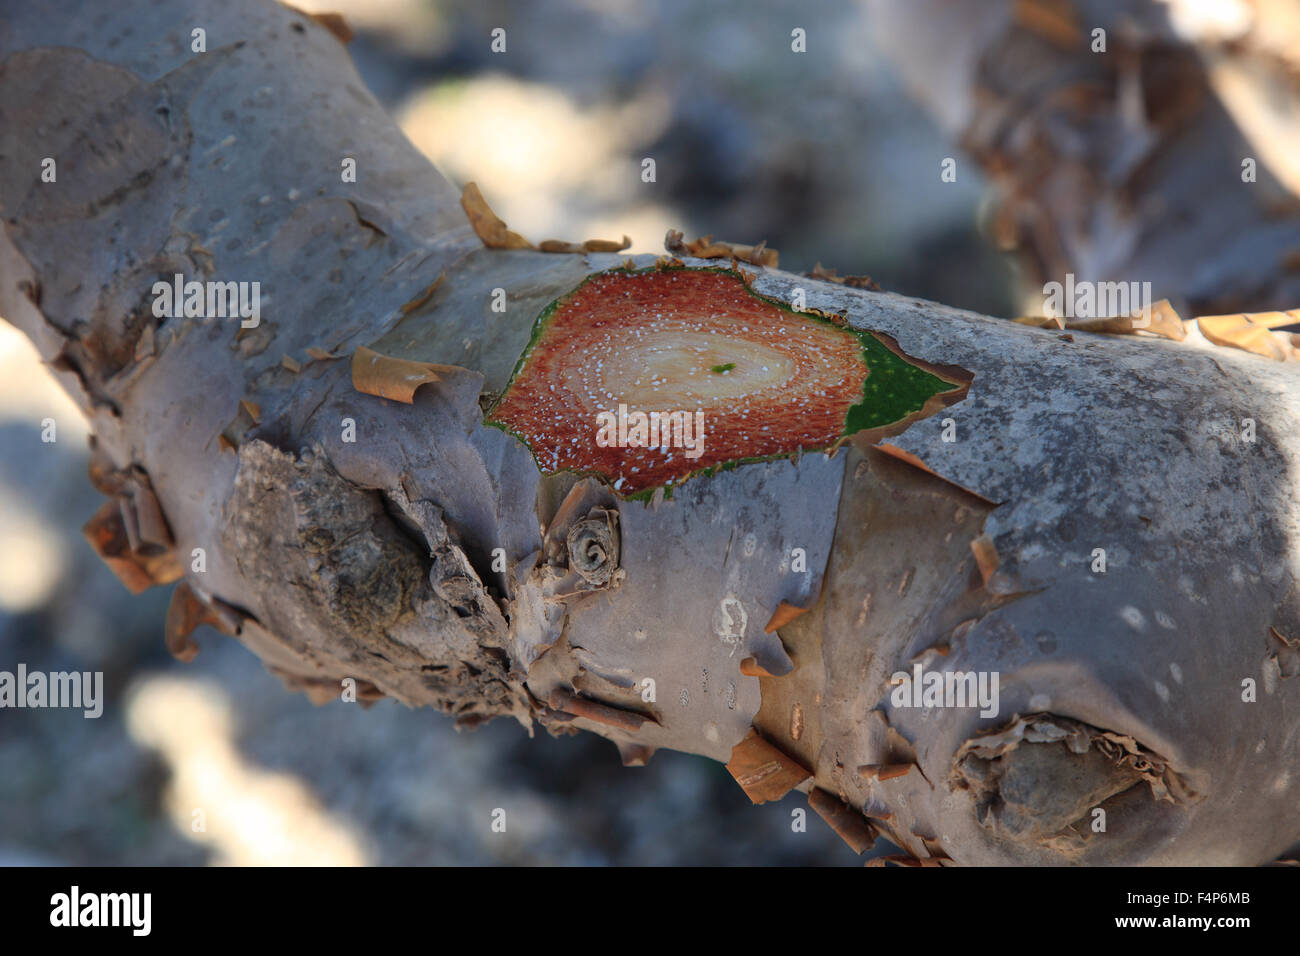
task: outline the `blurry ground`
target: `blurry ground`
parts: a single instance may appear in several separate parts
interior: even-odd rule
[[[55,710],[0,710],[0,861],[101,864],[302,863],[452,864],[857,864],[861,862],[811,813],[805,832],[792,832],[790,811],[807,805],[799,796],[754,809],[720,765],[663,751],[646,768],[624,769],[613,746],[591,736],[529,739],[518,725],[500,722],[460,735],[441,716],[384,701],[369,710],[339,702],[318,709],[289,693],[235,642],[201,630],[202,653],[190,666],[173,663],[161,646],[166,590],[131,597],[81,540],[79,528],[101,502],[86,478],[85,424],[47,376],[24,338],[0,324],[0,670],[104,670],[107,702],[101,719]],[[889,289],[996,314],[1015,314],[1010,269],[976,234],[981,188],[972,167],[934,132],[877,64],[874,37],[854,3],[817,1],[791,4],[555,0],[539,3],[468,0],[297,0],[302,8],[342,11],[359,34],[350,47],[363,76],[412,137],[458,185],[472,177],[510,226],[532,239],[632,236],[634,252],[659,252],[668,227],[740,242],[769,241],[787,269],[808,270],[817,260],[844,273],[869,273]],[[939,182],[940,160],[958,156],[958,183]],[[791,53],[790,31],[805,28],[808,53]],[[507,29],[507,53],[489,51],[494,27]],[[39,440],[45,417],[58,423],[55,444]],[[656,183],[641,182],[641,161],[655,159]],[[496,808],[506,810],[506,833],[490,828]]]

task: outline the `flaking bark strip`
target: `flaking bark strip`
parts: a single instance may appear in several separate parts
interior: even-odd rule
[[[344,46],[348,45],[354,37],[354,33],[342,14],[327,12],[315,13],[302,10],[288,3],[282,3],[286,8],[314,22],[325,29],[339,41]],[[299,25],[295,24],[294,29],[302,29]]]
[[[1188,336],[1185,325],[1167,298],[1151,304],[1149,316],[1142,312],[1135,312],[1130,315],[1107,317],[1066,318],[1063,323],[1064,328],[1075,331],[1109,334],[1134,334],[1147,333],[1164,337],[1173,341],[1183,341]]]
[[[690,242],[684,242],[682,231],[670,229],[665,236],[665,248],[670,254],[705,259],[723,259],[728,258],[763,267],[777,268],[779,261],[778,250],[766,248],[765,240],[754,246],[712,240],[712,236],[705,236]]]
[[[562,689],[556,689],[549,694],[548,705],[554,710],[630,732],[637,732],[650,718],[638,713],[577,696]]]
[[[1277,669],[1278,676],[1283,679],[1288,679],[1300,676],[1300,638],[1289,638],[1282,633],[1277,628],[1270,626],[1269,630],[1271,639],[1270,648],[1267,658],[1268,662]]]
[[[345,46],[349,44],[354,37],[354,33],[342,14],[332,12],[308,13],[310,18],[322,26]]]
[[[416,391],[423,385],[440,383],[455,376],[475,373],[458,366],[408,360],[383,355],[363,345],[354,352],[351,369],[353,387],[360,392],[413,405]]]
[[[167,649],[172,656],[181,662],[189,662],[199,653],[199,646],[191,637],[192,633],[201,621],[203,612],[202,605],[194,595],[187,582],[182,581],[173,591],[166,616],[164,641]]]
[[[155,556],[172,549],[174,542],[170,526],[163,514],[147,472],[137,465],[121,469],[117,469],[99,444],[92,442],[92,458],[88,470],[89,478],[96,489],[117,502],[128,547],[140,555]]]
[[[311,678],[274,667],[268,667],[269,671],[281,680],[286,690],[292,693],[303,693],[314,706],[322,706],[341,699],[343,694],[342,679],[327,679]],[[373,684],[363,679],[354,679],[356,701],[366,708],[388,696]]]
[[[726,768],[755,805],[780,799],[812,778],[811,772],[752,730],[734,747]]]
[[[229,636],[239,636],[241,613],[216,599],[209,599],[196,592],[188,581],[181,581],[173,591],[165,621],[165,645],[172,656],[183,662],[191,661],[200,649],[191,636],[194,630],[202,624],[206,624]]]
[[[807,611],[808,607],[798,607],[781,600],[763,631],[769,634],[773,633]]]
[[[1038,328],[1062,331],[1067,330],[1099,334],[1125,335],[1152,334],[1174,341],[1184,341],[1187,337],[1187,326],[1167,299],[1163,299],[1151,305],[1149,317],[1145,312],[1136,312],[1126,315],[1093,317],[1027,316],[1018,317],[1011,320],[1016,323]],[[1073,341],[1073,336],[1062,336],[1066,341]]]
[[[621,241],[593,239],[584,241],[580,243],[552,239],[544,240],[537,245],[538,251],[545,253],[574,254],[595,253],[614,253],[623,251],[632,245],[631,239],[625,235]]]
[[[517,233],[510,231],[505,224],[490,208],[475,182],[469,182],[464,185],[461,200],[461,204],[475,232],[486,247],[494,249],[532,249],[533,245]]]
[[[1270,331],[1278,327],[1300,323],[1300,308],[1287,311],[1281,311],[1196,317],[1194,321],[1204,337],[1212,343],[1225,347],[1236,348],[1278,361],[1283,361],[1294,357],[1296,353],[1289,337]]]
[[[1063,331],[1065,326],[1062,318],[1054,316],[1030,315],[1026,316],[1013,317],[1010,321],[1035,328],[1048,329],[1059,331]]]
[[[923,859],[901,854],[875,857],[865,863],[866,867],[883,868],[893,865],[901,867],[917,868],[922,867],[940,867],[948,865],[945,858],[937,858]]]
[[[184,574],[172,551],[145,554],[132,548],[127,534],[121,500],[111,500],[104,503],[83,528],[83,534],[93,548],[131,593],[138,594],[152,586],[167,584],[179,579]]]
[[[878,451],[914,467],[928,474],[940,479],[987,504],[995,507],[998,503],[987,498],[972,489],[960,485],[929,467],[924,461],[914,454],[891,443],[882,442],[874,446]]]
[[[868,275],[855,275],[839,276],[835,269],[824,268],[818,260],[811,272],[805,273],[807,277],[826,281],[870,291],[882,291],[880,285]]]
[[[412,299],[402,305],[399,310],[403,315],[407,315],[419,309],[429,301],[446,280],[446,274],[444,270],[434,282]]]
[[[741,674],[746,676],[761,677],[775,677],[779,675],[771,673],[761,666],[754,657],[747,657],[741,660],[739,667]]]
[[[134,538],[131,542],[132,549],[143,554],[158,554],[169,551],[174,547],[174,539],[147,474],[140,467],[132,467],[126,493],[120,501],[124,510],[124,517],[129,513],[133,520],[128,526],[134,531]]]
[[[836,796],[821,788],[813,788],[808,797],[809,805],[844,841],[858,855],[873,847],[878,832],[863,815]]]
[[[245,435],[258,426],[258,421],[248,407],[246,402],[242,400],[238,403],[235,415],[218,436],[218,446],[224,451],[234,451],[242,444]],[[260,418],[260,408],[258,414]]]
[[[783,677],[794,671],[795,665],[779,635],[768,631],[751,639],[748,645],[756,669],[763,671],[765,676]]]
[[[970,547],[986,589],[992,577],[1000,565],[1000,559],[992,539],[986,534],[982,534],[971,541]]]
[[[859,775],[865,779],[873,779],[881,781],[885,781],[904,776],[918,766],[913,763],[905,763],[901,764],[873,764],[863,765],[858,768]]]

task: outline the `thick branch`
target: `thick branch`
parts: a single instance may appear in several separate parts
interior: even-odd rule
[[[855,845],[879,829],[916,857],[973,862],[1263,862],[1300,834],[1300,806],[1294,798],[1297,673],[1297,380],[1289,366],[1157,340],[1066,335],[774,270],[749,268],[753,293],[866,333],[908,366],[970,384],[963,397],[854,434],[833,454],[797,453],[689,478],[668,499],[624,500],[602,479],[543,473],[525,444],[484,422],[484,408],[505,392],[543,311],[620,257],[482,248],[448,184],[415,153],[362,87],[336,38],[301,14],[248,0],[159,6],[124,1],[92,28],[57,10],[17,10],[0,48],[4,236],[0,249],[0,312],[30,335],[95,424],[98,480],[116,498],[121,532],[105,518],[101,547],[148,578],[183,573],[193,598],[291,683],[328,698],[350,677],[366,694],[439,707],[469,724],[496,714],[609,736],[633,764],[663,746],[730,760],[747,791],[765,798],[799,785]],[[261,283],[261,322],[154,315],[154,282],[187,279]],[[913,668],[999,676],[996,707],[913,707],[889,682]],[[412,404],[358,392],[350,358],[360,346],[419,366]],[[592,306],[617,323],[622,301],[611,293]],[[207,29],[209,53],[189,52],[194,27]],[[58,180],[41,182],[42,158],[56,159]],[[339,176],[343,159],[357,159],[357,182]],[[1243,701],[1242,681],[1258,683],[1257,701]],[[1096,808],[1106,809],[1106,832],[1091,829]],[[784,756],[750,761],[765,746]]]

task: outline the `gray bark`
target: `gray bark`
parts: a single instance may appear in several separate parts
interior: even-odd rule
[[[232,632],[290,684],[329,698],[351,677],[365,693],[446,711],[466,725],[503,714],[559,732],[590,730],[612,739],[632,764],[663,746],[726,760],[759,754],[747,788],[758,793],[773,763],[851,838],[884,833],[918,860],[966,863],[1262,863],[1300,836],[1300,724],[1297,467],[1300,391],[1293,367],[1230,350],[1030,328],[921,301],[756,268],[755,291],[788,302],[802,288],[809,306],[892,338],[907,356],[972,377],[964,399],[887,439],[935,474],[879,451],[880,434],[860,434],[833,455],[807,454],[690,479],[668,501],[623,501],[598,484],[541,474],[525,446],[483,422],[481,398],[503,390],[542,308],[622,257],[485,249],[466,221],[455,189],[417,154],[365,90],[336,38],[301,13],[252,0],[156,5],[128,0],[87,17],[74,2],[7,7],[0,34],[0,313],[30,336],[95,426],[98,480],[117,497],[123,528],[118,559],[164,581],[168,553],[186,578],[176,618],[206,615]],[[151,285],[173,275],[262,283],[262,325],[242,332],[237,321],[152,317]],[[999,713],[898,707],[888,681],[918,661],[931,670],[996,672],[1002,681]],[[391,356],[464,368],[417,392],[410,406],[354,390],[348,360],[360,345]],[[617,510],[619,573],[607,585],[581,590],[568,535],[595,507]],[[771,635],[763,627],[781,602],[812,608]],[[208,53],[189,52],[193,27],[207,29]],[[57,159],[58,183],[40,182],[42,158]],[[357,158],[358,182],[340,182],[342,158]],[[753,726],[776,754],[742,743]],[[790,569],[794,547],[806,549],[808,573]],[[775,673],[780,677],[741,673],[748,657]],[[508,311],[491,311],[493,289],[506,289]],[[1091,570],[1097,547],[1107,551],[1106,573]],[[506,552],[508,571],[491,570],[495,548]],[[206,571],[193,571],[192,549],[205,549]],[[409,308],[445,272],[431,299]]]

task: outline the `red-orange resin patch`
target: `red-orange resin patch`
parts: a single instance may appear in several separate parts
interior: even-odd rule
[[[696,470],[733,461],[828,447],[842,436],[849,407],[861,402],[867,369],[859,339],[827,322],[782,309],[755,296],[734,273],[673,269],[640,273],[615,272],[595,276],[558,304],[490,418],[525,439],[543,472],[595,472],[607,477],[623,495],[680,480]],[[676,441],[660,447],[600,447],[600,412],[617,413],[621,404],[631,412],[704,414],[702,453],[692,459]]]

